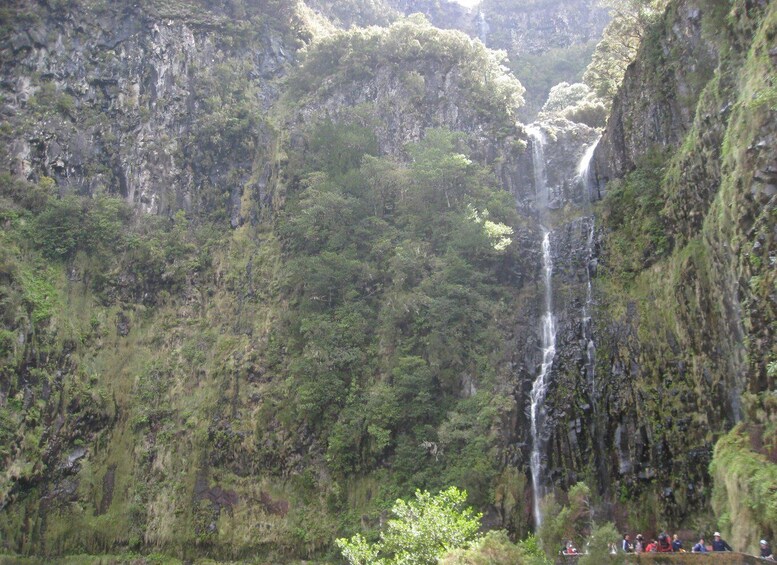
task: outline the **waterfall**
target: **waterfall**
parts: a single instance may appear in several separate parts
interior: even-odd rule
[[[545,408],[544,403],[548,385],[548,375],[552,366],[555,355],[556,330],[552,310],[552,288],[551,284],[553,267],[550,246],[550,231],[543,227],[543,240],[542,244],[543,258],[543,277],[545,293],[545,312],[542,318],[542,347],[543,351],[542,364],[538,375],[533,384],[530,396],[531,404],[530,410],[531,420],[532,449],[530,461],[534,498],[534,509],[535,527],[538,528],[542,522],[542,516],[541,503],[544,492],[541,478],[542,473],[543,427],[545,416]]]
[[[479,37],[483,44],[487,46],[488,35],[490,28],[486,20],[485,15],[482,10],[478,10],[478,23]]]
[[[590,202],[594,200],[593,196],[591,192],[593,186],[590,167],[595,151],[602,136],[599,136],[594,143],[587,148],[578,165],[577,172],[577,182],[582,184],[587,194]]]
[[[605,455],[608,451],[604,436],[600,431],[604,429],[605,424],[601,421],[596,380],[596,350],[592,317],[594,303],[592,283],[596,261],[594,245],[595,229],[595,217],[591,215],[589,222],[586,250],[586,296],[582,314],[582,338],[585,344],[585,374],[590,393],[592,416],[590,424],[590,432],[598,453],[595,462],[600,488],[605,488],[608,473]],[[591,162],[600,138],[598,138],[586,150],[578,165],[577,172],[577,183],[586,193],[589,203],[600,196],[592,194],[592,190],[595,185],[591,176]],[[625,469],[623,461],[620,468]],[[619,456],[622,460],[622,455],[619,449]]]
[[[544,450],[544,441],[545,399],[548,386],[548,377],[555,357],[556,333],[552,307],[552,282],[553,266],[550,242],[551,231],[543,226],[542,254],[543,260],[544,307],[541,325],[542,341],[542,362],[539,373],[534,381],[530,395],[530,409],[532,448],[530,459],[530,468],[532,477],[535,529],[542,524],[542,513],[541,504],[544,493],[544,487],[542,481],[543,467],[542,454]],[[546,213],[549,199],[547,184],[545,176],[544,137],[540,129],[535,127],[528,127],[527,132],[532,140],[532,154],[537,207],[541,213]]]
[[[596,350],[593,338],[592,316],[591,311],[593,304],[593,298],[591,270],[595,259],[594,254],[594,247],[595,221],[592,216],[587,243],[587,252],[586,267],[587,283],[586,298],[583,309],[583,336],[586,341],[586,353],[587,361],[586,370],[587,376],[591,389],[591,398],[595,411],[596,407],[595,372],[595,360]]]
[[[594,248],[593,243],[595,227],[595,219],[591,215],[587,244],[586,273],[587,277],[587,284],[586,299],[583,309],[583,337],[586,341],[586,354],[587,358],[586,371],[588,380],[591,387],[591,398],[595,407],[595,357],[596,351],[593,339],[593,330],[591,322],[591,309],[593,301],[592,289],[591,270],[594,260]],[[577,181],[587,193],[589,201],[593,200],[591,193],[592,184],[590,167],[594,153],[601,137],[598,137],[585,151],[577,167]]]
[[[546,211],[549,203],[549,193],[546,180],[545,163],[544,153],[545,137],[541,129],[535,126],[527,126],[526,130],[532,141],[532,161],[534,173],[535,193],[537,208],[541,211]]]

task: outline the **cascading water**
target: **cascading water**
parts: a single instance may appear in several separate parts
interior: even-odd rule
[[[600,139],[600,136],[592,145],[587,148],[579,163],[577,170],[577,178],[578,182],[582,183],[590,202],[594,200],[593,196],[591,192],[593,185],[591,181],[591,174],[590,167],[595,151]]]
[[[605,488],[608,472],[605,457],[608,451],[605,445],[604,435],[598,432],[605,426],[600,417],[596,377],[596,350],[592,317],[594,302],[592,282],[596,261],[594,242],[595,232],[595,219],[592,214],[587,220],[589,224],[588,229],[586,263],[586,297],[582,314],[582,337],[586,344],[585,372],[589,387],[592,412],[592,418],[590,424],[590,431],[592,438],[595,442],[599,456],[595,462],[598,473],[599,487]],[[588,196],[589,203],[600,195],[591,193],[595,184],[591,174],[590,167],[594,153],[599,141],[598,137],[593,144],[588,147],[580,161],[577,170],[577,181]]]
[[[594,249],[593,242],[595,230],[595,224],[594,219],[592,216],[589,232],[587,246],[588,252],[586,266],[587,283],[586,300],[583,309],[583,337],[587,342],[586,349],[587,361],[586,368],[587,376],[591,389],[591,397],[594,402],[594,407],[596,403],[595,360],[596,352],[593,336],[592,317],[591,312],[593,304],[593,296],[591,270],[594,260]]]
[[[538,210],[542,213],[547,210],[549,200],[549,196],[546,179],[544,151],[545,137],[541,129],[534,126],[527,126],[526,130],[532,141],[532,162],[534,175],[536,206]]]
[[[478,23],[479,37],[483,44],[487,45],[488,38],[488,34],[490,29],[485,17],[485,15],[482,10],[478,10]]]
[[[550,231],[543,227],[543,240],[542,244],[543,258],[543,277],[545,292],[545,312],[542,318],[542,342],[543,356],[540,371],[533,384],[530,397],[531,403],[530,409],[531,421],[532,449],[530,462],[534,496],[534,507],[535,527],[539,527],[542,522],[541,502],[543,497],[542,468],[543,435],[542,430],[545,417],[545,398],[548,386],[548,377],[555,355],[556,331],[552,308],[552,288],[551,284],[553,267],[550,246]]]
[[[596,397],[595,380],[595,358],[596,350],[593,338],[593,330],[591,322],[591,311],[593,303],[593,298],[591,274],[591,269],[594,263],[594,243],[595,221],[591,215],[587,246],[586,268],[587,284],[586,298],[583,309],[583,337],[586,341],[586,354],[587,358],[586,369],[587,376],[591,389],[591,397],[595,404]],[[591,192],[592,185],[590,171],[590,166],[599,138],[587,148],[580,161],[577,168],[577,180],[582,186],[591,201],[593,198]]]
[[[544,487],[542,481],[543,466],[542,453],[544,449],[543,430],[545,415],[545,401],[548,385],[548,377],[555,357],[556,333],[552,305],[552,282],[553,266],[550,242],[551,231],[543,226],[542,254],[543,261],[544,305],[545,309],[542,319],[542,362],[539,373],[534,381],[530,396],[530,409],[532,448],[530,459],[530,467],[532,478],[535,527],[539,527],[542,522],[541,502],[544,494]],[[545,174],[544,147],[544,136],[539,128],[529,127],[527,132],[532,140],[532,151],[537,208],[544,214],[547,210],[549,198]]]

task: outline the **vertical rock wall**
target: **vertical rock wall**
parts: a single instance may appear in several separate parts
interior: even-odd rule
[[[119,194],[145,212],[167,214],[178,209],[212,210],[218,207],[229,207],[234,220],[239,216],[240,195],[246,186],[259,191],[252,176],[257,147],[272,146],[273,133],[262,117],[278,94],[271,82],[282,74],[294,55],[293,40],[280,22],[254,15],[243,24],[222,13],[176,7],[109,6],[104,8],[77,5],[18,9],[7,24],[9,31],[0,42],[3,104],[0,110],[8,127],[2,132],[1,167],[34,182],[44,175],[54,179],[60,192]],[[231,194],[226,203],[213,188],[228,186]]]

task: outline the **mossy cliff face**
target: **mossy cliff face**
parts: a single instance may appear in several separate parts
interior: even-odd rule
[[[643,50],[627,71],[624,81],[614,102],[604,137],[596,152],[597,173],[604,183],[611,178],[620,178],[633,169],[637,161],[655,147],[676,147],[681,144],[693,122],[699,97],[714,73],[720,52],[712,31],[717,23],[711,23],[709,11],[694,3],[678,3],[670,8],[671,12],[664,27],[656,27],[647,33]]]
[[[707,470],[716,440],[744,415],[741,394],[749,392],[757,398],[774,388],[774,376],[766,368],[774,358],[774,243],[775,151],[774,58],[767,38],[774,38],[775,5],[767,2],[736,2],[726,7],[714,2],[672,2],[664,19],[629,70],[596,156],[599,175],[610,178],[600,210],[604,224],[599,241],[600,266],[595,286],[597,366],[596,410],[589,420],[603,435],[603,449],[593,451],[588,468],[609,469],[603,484],[632,513],[638,507],[641,518],[632,521],[635,527],[665,528],[704,522],[688,522],[709,504],[712,482]],[[752,546],[753,535],[771,530],[760,509],[748,518],[740,521],[738,540]],[[558,458],[574,450],[563,427],[557,431]],[[726,464],[717,463],[715,481],[730,482]],[[589,401],[567,394],[558,406],[581,405]],[[739,434],[766,424],[751,415]],[[755,506],[759,495],[746,494]],[[767,456],[764,465],[776,464]],[[719,501],[718,513],[727,507]]]
[[[4,550],[44,555],[155,550],[182,558],[283,560],[333,557],[332,538],[380,524],[392,501],[420,488],[465,487],[489,525],[523,533],[529,525],[527,397],[538,366],[543,297],[538,204],[527,131],[515,119],[523,88],[506,70],[503,59],[459,32],[444,32],[415,17],[384,29],[334,31],[297,2],[149,3],[117,6],[100,3],[18,3],[2,11],[3,91],[0,159],[11,175],[0,176],[0,360],[0,528]],[[583,184],[572,181],[577,162],[598,132],[579,123],[545,123],[552,207],[541,214],[553,226],[554,292],[560,344],[548,398],[548,480],[561,489],[582,478],[598,486],[621,522],[641,527],[685,526],[714,504],[743,545],[774,523],[772,505],[735,504],[764,493],[771,476],[745,481],[752,464],[773,462],[773,403],[764,391],[774,388],[774,53],[774,3],[685,1],[673,3],[627,80],[597,161],[608,183],[594,223]],[[744,413],[746,421],[717,447],[714,498],[709,471],[713,443]],[[697,64],[665,67],[671,54],[693,58]],[[747,453],[747,466],[728,465],[731,457]]]
[[[3,129],[5,164],[17,177],[3,176],[2,503],[0,523],[5,550],[46,555],[157,550],[183,558],[205,555],[232,559],[258,555],[278,560],[324,555],[337,534],[379,521],[383,508],[416,487],[467,486],[477,506],[492,509],[490,522],[525,529],[523,475],[516,468],[503,472],[500,455],[522,410],[511,396],[517,385],[511,342],[524,343],[515,330],[516,305],[533,304],[538,242],[530,186],[517,171],[526,164],[524,131],[513,118],[522,90],[491,52],[459,33],[446,33],[414,20],[380,32],[356,30],[310,46],[303,65],[290,71],[296,42],[310,38],[293,12],[283,21],[268,17],[277,7],[262,5],[244,27],[226,12],[243,6],[237,2],[218,11],[182,3],[141,13],[82,4],[60,12],[46,6],[2,12],[8,29],[5,65],[12,125]],[[56,51],[41,38],[60,37],[73,49]],[[511,229],[516,243],[507,250],[500,240]],[[276,80],[289,73],[284,97]],[[354,63],[332,66],[331,54]],[[247,44],[254,52],[247,63],[241,55]]]
[[[238,397],[254,398],[259,380],[250,369],[257,344],[265,339],[277,299],[278,246],[269,228],[260,231],[273,205],[272,189],[280,157],[267,110],[278,96],[273,81],[284,74],[302,37],[289,3],[262,3],[247,13],[240,2],[217,10],[195,3],[148,3],[120,6],[83,2],[4,6],[2,161],[16,178],[2,177],[2,446],[3,465],[0,522],[4,551],[48,555],[158,549],[184,557],[207,553],[236,556],[271,546],[280,553],[297,544],[280,531],[297,523],[281,483],[253,471],[241,443],[252,423],[238,412]],[[211,470],[227,466],[229,478]]]

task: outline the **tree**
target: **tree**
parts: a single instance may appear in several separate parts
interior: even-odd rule
[[[438,211],[443,208],[440,195],[444,196],[445,207],[451,208],[454,201],[463,191],[466,185],[465,179],[468,167],[473,163],[465,154],[455,152],[456,144],[460,136],[456,133],[442,128],[431,128],[426,131],[426,136],[420,143],[408,146],[408,151],[413,159],[411,170],[414,178],[421,186],[427,190],[421,193],[427,202],[436,203],[435,210]]]
[[[588,542],[586,554],[580,558],[579,565],[619,564],[625,561],[624,554],[619,552],[611,553],[611,544],[616,544],[620,537],[613,523],[609,522],[595,528],[590,537]]]
[[[571,487],[568,493],[568,504],[561,508],[552,495],[544,503],[545,518],[540,529],[540,534],[546,554],[550,557],[554,556],[567,541],[571,541],[579,549],[583,547],[592,529],[592,520],[590,504],[591,489],[583,482],[579,482]]]
[[[593,127],[601,127],[606,123],[607,113],[605,101],[595,94],[587,84],[581,83],[570,84],[566,82],[562,82],[551,88],[548,98],[541,111],[540,117],[544,120],[550,119],[556,116],[564,118],[574,122],[580,122]]]
[[[465,547],[479,539],[478,531],[482,514],[477,514],[469,507],[464,507],[467,493],[452,486],[436,495],[432,495],[427,491],[416,491],[414,500],[407,502],[398,498],[391,510],[395,518],[388,521],[386,530],[381,532],[379,541],[371,545],[358,533],[350,539],[340,538],[335,543],[351,565],[379,564],[414,565],[434,564],[449,551]]]
[[[584,74],[583,80],[601,97],[607,100],[612,100],[623,78],[626,68],[635,58],[647,30],[666,7],[667,0],[601,0],[601,4],[610,9],[613,18],[604,31],[603,38],[597,46],[591,61]]]
[[[439,562],[443,565],[495,565],[499,564],[510,565],[550,565],[552,561],[548,560],[533,535],[515,545],[510,541],[505,531],[490,531],[477,541],[472,543],[470,549],[459,549],[449,553]]]

